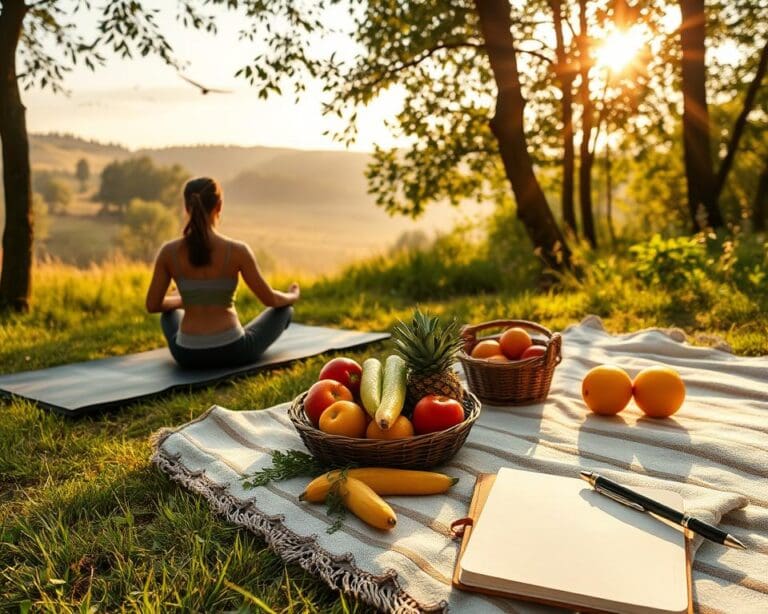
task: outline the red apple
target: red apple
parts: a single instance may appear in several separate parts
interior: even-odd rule
[[[412,419],[414,429],[417,434],[424,434],[444,430],[462,422],[464,418],[464,410],[462,404],[456,400],[443,396],[429,395],[419,400],[414,409]]]
[[[304,401],[304,410],[314,426],[317,427],[319,423],[320,417],[324,410],[337,401],[353,401],[353,396],[349,389],[341,383],[331,379],[322,379],[311,386]]]
[[[321,370],[318,379],[329,379],[337,381],[345,386],[357,397],[359,394],[362,372],[362,366],[353,359],[342,357],[331,359]]]
[[[546,350],[546,346],[538,345],[531,345],[520,355],[520,360],[524,360],[530,358],[532,358],[545,355]]]

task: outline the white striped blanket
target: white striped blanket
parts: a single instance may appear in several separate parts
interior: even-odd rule
[[[445,496],[387,498],[398,514],[398,527],[389,533],[377,532],[348,515],[342,529],[329,535],[324,507],[298,501],[307,479],[293,479],[246,491],[240,485],[241,476],[271,464],[270,450],[304,449],[286,414],[287,404],[264,410],[234,412],[215,406],[193,422],[159,435],[153,463],[183,485],[206,498],[215,513],[260,534],[284,560],[296,563],[327,582],[386,611],[450,610],[465,612],[543,612],[551,609],[519,601],[494,598],[452,590],[450,579],[457,549],[448,532],[450,521],[465,515],[476,474],[506,466],[562,475],[576,475],[578,468],[590,468],[629,484],[673,489],[684,495],[687,510],[744,539],[749,551],[734,551],[715,544],[699,542],[693,566],[694,600],[698,612],[768,612],[768,358],[741,358],[719,349],[690,346],[679,331],[647,330],[613,337],[605,332],[597,318],[591,317],[564,332],[564,359],[557,369],[548,400],[543,404],[514,408],[484,407],[464,447],[443,470],[460,478],[460,482]],[[588,369],[600,363],[620,364],[633,376],[641,368],[661,362],[680,371],[687,385],[687,402],[671,420],[649,420],[633,405],[613,419],[588,414],[580,397],[580,381]],[[628,556],[626,573],[642,578],[642,569],[634,569]]]

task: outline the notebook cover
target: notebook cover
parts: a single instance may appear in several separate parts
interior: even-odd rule
[[[461,590],[481,593],[494,596],[511,598],[538,603],[550,606],[573,609],[573,604],[538,599],[533,597],[492,590],[465,585],[459,581],[461,560],[471,537],[472,526],[466,526],[460,544],[452,579],[453,586]],[[480,514],[496,478],[496,474],[481,473],[477,477],[473,494],[468,511],[468,517],[476,521]],[[686,528],[686,573],[688,593],[688,614],[693,614],[691,569],[692,561],[690,546],[690,533]],[[604,611],[588,609],[581,606],[578,611],[600,613]]]

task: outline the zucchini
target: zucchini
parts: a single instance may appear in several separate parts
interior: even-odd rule
[[[382,388],[381,401],[375,415],[375,419],[379,427],[383,430],[387,430],[395,421],[401,413],[405,401],[407,377],[407,367],[405,362],[399,355],[390,355],[385,362]]]
[[[382,387],[382,364],[377,358],[368,358],[363,362],[362,371],[360,394],[363,406],[371,418],[374,418],[381,401]]]

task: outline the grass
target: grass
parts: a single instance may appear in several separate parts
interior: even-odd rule
[[[197,611],[364,612],[368,608],[331,590],[296,567],[284,565],[259,538],[213,518],[203,501],[169,482],[149,465],[149,436],[158,429],[192,420],[214,402],[238,411],[266,407],[291,398],[309,385],[328,356],[323,356],[219,387],[167,396],[104,415],[73,421],[51,415],[24,401],[2,402],[0,409],[0,603],[19,611],[85,612],[94,610],[161,611],[180,609]],[[721,241],[699,246],[657,246],[632,260],[614,255],[582,258],[582,280],[566,279],[550,290],[532,290],[532,262],[500,247],[464,249],[455,239],[445,238],[430,251],[362,262],[336,277],[305,280],[297,321],[381,330],[408,316],[417,301],[431,310],[474,322],[500,317],[532,319],[559,330],[592,312],[601,316],[609,330],[619,331],[654,325],[683,327],[698,343],[723,338],[740,354],[768,354],[768,299],[763,289],[767,265],[761,241]],[[34,310],[29,314],[0,320],[0,371],[7,373],[153,348],[163,343],[156,316],[145,315],[141,308],[149,271],[141,265],[118,264],[81,270],[58,265],[44,265],[35,271]],[[243,293],[238,305],[243,319],[257,314],[258,304]],[[684,272],[677,266],[679,249],[686,255]],[[349,354],[362,360],[365,350]]]

